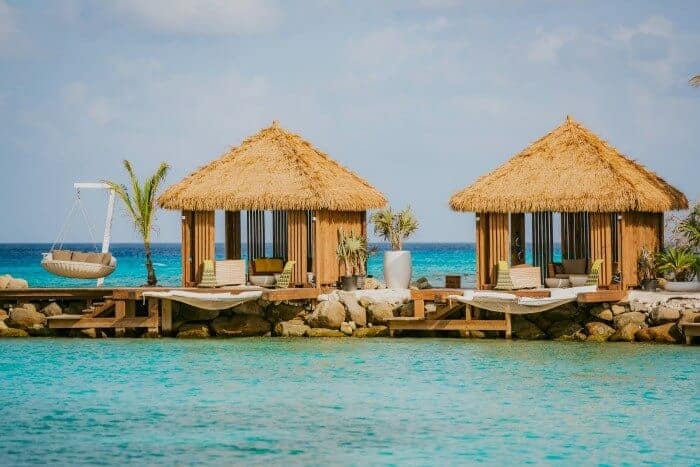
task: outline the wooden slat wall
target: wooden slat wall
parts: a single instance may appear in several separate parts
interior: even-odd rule
[[[589,227],[590,231],[589,250],[589,260],[604,259],[599,276],[599,285],[609,285],[612,280],[612,229],[610,213],[589,213]]]
[[[486,266],[489,273],[489,278],[492,285],[495,285],[495,281],[497,276],[497,263],[501,260],[510,261],[510,243],[509,220],[509,214],[505,213],[488,213],[488,262]]]
[[[198,282],[201,278],[202,263],[206,260],[211,260],[215,259],[215,218],[214,211],[195,211],[193,214],[194,219],[193,226],[194,233],[192,251],[192,261],[194,269],[193,281]]]
[[[273,249],[273,257],[287,259],[287,211],[272,211],[272,229],[273,237],[272,235]]]
[[[533,256],[533,264],[540,267],[541,278],[543,283],[547,273],[548,265],[553,259],[553,216],[551,212],[537,212],[532,214],[532,234]]]
[[[589,240],[588,213],[562,213],[561,218],[561,235],[562,259],[583,259],[588,257],[589,248],[588,244]]]
[[[315,212],[315,217],[314,262],[314,269],[317,285],[321,286],[337,283],[341,274],[344,274],[344,270],[337,259],[336,251],[338,242],[338,229],[342,227],[346,233],[353,232],[360,235],[366,230],[365,212],[341,211],[331,211],[323,210]]]
[[[286,255],[288,260],[296,262],[292,276],[292,284],[304,284],[307,280],[306,276],[308,252],[308,242],[307,233],[309,227],[307,223],[307,211],[287,211],[287,251]]]
[[[525,231],[525,213],[510,213],[510,238],[511,252],[510,256],[511,260],[511,265],[516,265],[525,263],[525,244],[526,240]]]
[[[261,258],[265,257],[265,222],[264,211],[247,211],[247,229],[248,257],[249,261],[256,258]]]
[[[242,255],[241,238],[241,220],[240,211],[225,211],[225,255],[226,259],[241,259]]]
[[[194,267],[192,253],[194,226],[194,213],[191,211],[182,211],[181,224],[181,255],[182,285],[187,286],[194,282],[195,278],[194,271]]]
[[[640,251],[644,247],[653,251],[659,251],[663,244],[663,214],[656,213],[628,212],[623,214],[620,223],[620,267],[623,290],[627,288],[639,285],[637,273],[637,261]]]
[[[490,262],[488,256],[489,250],[489,246],[488,242],[489,238],[488,231],[489,219],[489,215],[485,213],[476,213],[476,254],[477,270],[476,285],[478,289],[484,289],[486,285],[491,283],[490,278]]]

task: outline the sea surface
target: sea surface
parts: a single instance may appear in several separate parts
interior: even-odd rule
[[[551,464],[560,465],[698,465],[700,424],[700,354],[697,347],[638,344],[612,344],[452,339],[296,339],[266,338],[194,341],[130,339],[93,340],[32,338],[28,340],[0,340],[0,464],[127,464],[356,465],[460,465],[480,463],[487,465]]]
[[[426,277],[435,287],[444,285],[446,275],[461,275],[463,288],[475,285],[476,260],[474,243],[408,243],[404,247],[412,252],[413,278]],[[95,280],[84,280],[68,279],[50,274],[41,268],[42,253],[50,249],[51,244],[35,244],[8,243],[0,245],[0,275],[7,274],[28,280],[31,287],[89,287],[95,284]],[[139,286],[144,284],[146,276],[144,262],[143,245],[135,243],[112,244],[111,251],[118,261],[117,268],[114,273],[105,279],[105,286]],[[153,245],[154,262],[159,285],[176,286],[181,284],[180,243],[159,243]],[[386,244],[377,244],[378,253],[369,258],[367,273],[381,279],[383,277],[382,254],[386,248]],[[66,244],[63,248],[85,251],[94,251],[93,244]],[[216,244],[216,258],[224,258],[224,244]],[[555,258],[560,257],[560,252],[558,246],[555,250]],[[271,245],[267,244],[268,253],[271,257]],[[245,256],[246,249],[244,243],[243,250]]]

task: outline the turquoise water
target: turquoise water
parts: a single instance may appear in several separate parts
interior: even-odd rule
[[[413,278],[427,277],[434,286],[444,285],[445,275],[461,275],[463,287],[475,286],[476,261],[474,245],[470,243],[410,243],[405,246],[412,252]],[[96,281],[68,279],[52,275],[43,270],[40,265],[42,252],[50,250],[50,244],[0,244],[0,274],[8,274],[28,280],[32,287],[93,287]],[[115,272],[105,280],[105,286],[139,286],[145,284],[145,273],[143,247],[139,244],[114,244],[111,250],[118,259],[118,266]],[[153,250],[156,273],[161,285],[176,286],[181,284],[180,244],[155,244]],[[368,273],[379,278],[383,278],[382,253],[387,245],[379,244],[379,253],[369,258]],[[92,251],[94,247],[88,244],[65,245],[65,248],[87,251]],[[222,243],[216,245],[217,258],[224,258],[224,249]],[[555,259],[561,256],[558,248],[555,252]],[[271,245],[268,245],[268,255],[271,255]]]
[[[227,464],[396,464],[449,465],[473,463],[496,465],[528,463],[570,465],[698,465],[700,408],[698,348],[677,346],[440,339],[295,339],[249,339],[193,341],[161,340],[72,340],[35,338],[30,340],[0,341],[0,462],[4,465],[35,463],[64,464],[163,464],[184,463]]]

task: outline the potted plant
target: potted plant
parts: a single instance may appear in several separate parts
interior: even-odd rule
[[[658,271],[669,279],[664,286],[665,290],[677,292],[688,292],[700,290],[700,283],[692,281],[696,273],[698,265],[698,256],[689,248],[675,247],[671,247],[658,254],[656,259]]]
[[[407,289],[410,283],[412,270],[411,253],[402,249],[403,241],[411,236],[418,229],[419,223],[409,207],[396,213],[390,208],[376,212],[371,216],[371,221],[374,225],[374,233],[390,243],[391,251],[384,252],[384,277],[387,287],[391,289]]]
[[[651,291],[656,291],[658,284],[656,277],[656,259],[654,253],[645,246],[640,251],[637,264],[637,269],[638,277],[642,290]]]
[[[336,252],[339,262],[343,264],[344,268],[344,274],[341,278],[341,288],[345,291],[353,291],[357,289],[356,276],[353,276],[355,260],[358,250],[361,246],[360,239],[351,233],[347,235],[342,228],[338,228],[338,243]]]
[[[364,236],[358,235],[351,232],[348,236],[353,239],[350,244],[356,243],[357,247],[353,256],[353,268],[356,286],[360,289],[363,289],[366,276],[366,267],[368,256],[367,242]]]

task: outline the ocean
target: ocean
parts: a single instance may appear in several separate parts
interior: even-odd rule
[[[463,287],[471,287],[475,285],[476,262],[475,247],[473,243],[406,243],[405,248],[411,251],[413,263],[413,279],[425,277],[435,286],[443,286],[445,282],[445,275],[461,275]],[[40,265],[42,254],[50,249],[50,244],[37,244],[8,243],[0,245],[0,274],[10,274],[14,277],[26,279],[32,287],[93,287],[96,281],[70,279],[54,276],[43,270]],[[105,286],[139,286],[145,283],[145,272],[143,246],[137,243],[117,243],[112,245],[111,250],[119,262],[116,271],[105,279]],[[176,286],[180,285],[181,270],[180,257],[180,243],[158,243],[153,245],[154,262],[159,285]],[[369,259],[368,274],[380,279],[383,277],[382,252],[387,249],[387,244],[375,244],[379,251]],[[85,251],[94,251],[93,244],[66,244],[63,248]],[[224,258],[224,244],[216,244],[216,258]],[[555,248],[555,258],[560,257],[559,247]],[[271,256],[272,245],[267,244],[268,255]],[[525,254],[530,258],[530,250]],[[246,249],[243,244],[244,257]]]

